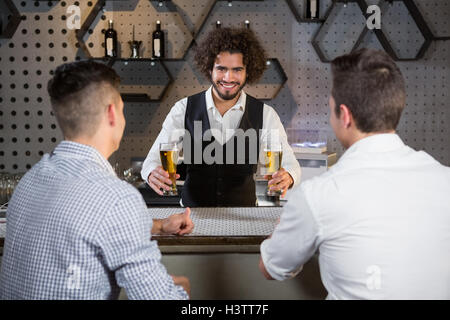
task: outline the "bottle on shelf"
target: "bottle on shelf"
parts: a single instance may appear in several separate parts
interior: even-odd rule
[[[306,13],[305,15],[306,19],[319,19],[319,0],[306,0]]]
[[[221,23],[218,19],[218,21],[216,21],[216,26],[217,30],[219,28],[221,28]]]
[[[152,57],[157,59],[161,59],[165,57],[165,45],[164,34],[162,30],[161,29],[161,21],[158,20],[156,23],[156,30],[153,32],[152,37],[153,46],[152,49]]]
[[[109,27],[105,32],[105,57],[113,57],[113,58],[117,57],[117,32],[114,30],[113,25],[113,21],[109,19]]]
[[[245,22],[244,23],[246,28],[249,29],[250,29],[250,21],[249,20],[245,20]]]

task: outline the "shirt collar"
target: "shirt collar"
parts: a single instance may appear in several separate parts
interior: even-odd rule
[[[393,133],[382,133],[366,137],[360,140],[355,143],[342,155],[341,159],[349,156],[355,153],[376,153],[393,151],[405,146],[405,145],[401,139],[397,134]]]
[[[58,156],[74,158],[90,160],[97,163],[104,169],[115,175],[116,175],[114,170],[111,165],[100,153],[100,152],[93,147],[83,144],[66,140],[62,140],[53,151],[52,155],[58,155]]]
[[[229,109],[237,109],[242,111],[243,112],[245,111],[246,97],[246,93],[242,89],[241,92],[240,96],[235,105],[231,108]],[[206,104],[207,110],[211,109],[216,107],[215,106],[214,101],[212,95],[212,86],[210,86],[210,87],[206,92]]]

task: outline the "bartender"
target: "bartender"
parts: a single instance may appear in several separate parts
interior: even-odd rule
[[[253,176],[257,169],[257,164],[262,146],[275,136],[281,145],[282,157],[281,168],[273,174],[268,183],[273,191],[280,191],[283,198],[287,190],[300,182],[300,166],[288,143],[284,128],[275,110],[271,107],[245,93],[242,88],[248,83],[255,83],[262,75],[266,67],[267,56],[256,36],[249,28],[219,28],[210,32],[202,43],[196,47],[195,61],[201,72],[211,81],[212,86],[207,90],[182,99],[175,103],[162,125],[162,129],[145,159],[141,173],[142,177],[157,194],[162,195],[162,190],[170,190],[172,183],[167,172],[162,168],[159,152],[159,144],[171,141],[183,141],[184,161],[186,165],[186,178],[182,193],[182,205],[187,207],[212,206],[256,206],[255,184]],[[203,155],[208,154],[219,160],[212,162],[204,157],[198,157],[198,151]],[[244,143],[240,145],[238,132],[245,132]],[[255,132],[256,140],[247,138]],[[238,150],[236,146],[244,146],[244,150]]]

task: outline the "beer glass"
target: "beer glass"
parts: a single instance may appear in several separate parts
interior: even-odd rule
[[[282,158],[282,147],[281,143],[266,143],[263,150],[264,152],[264,174],[269,176],[268,181],[272,180],[272,174],[279,170],[281,168]],[[280,196],[283,192],[280,190],[275,191],[270,189],[271,185],[268,184],[266,194],[269,196]]]
[[[160,157],[163,169],[169,173],[169,177],[172,182],[172,188],[169,190],[163,190],[163,195],[168,196],[174,196],[178,195],[176,184],[176,172],[178,159],[178,155],[179,149],[178,151],[177,143],[160,143]]]

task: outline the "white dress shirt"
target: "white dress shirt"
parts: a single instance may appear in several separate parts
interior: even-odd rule
[[[264,241],[261,246],[261,255],[267,271],[274,279],[281,280],[295,276],[315,252],[319,249],[319,262],[322,281],[328,292],[328,299],[450,299],[450,168],[443,166],[424,151],[418,152],[405,145],[396,134],[378,134],[363,139],[352,145],[329,171],[303,183],[295,189],[283,211],[280,222],[270,239]]]
[[[143,180],[148,182],[148,176],[156,167],[161,165],[159,150],[159,144],[167,142],[179,141],[184,134],[185,126],[184,127],[187,102],[187,97],[176,102],[163,123],[162,128],[157,138],[151,148],[143,164],[141,175]],[[212,86],[206,92],[205,96],[208,116],[212,134],[216,140],[224,144],[233,136],[235,130],[239,128],[240,122],[245,110],[246,100],[246,94],[242,90],[238,100],[235,105],[222,116],[215,106],[212,95]],[[267,141],[269,134],[277,131],[282,147],[283,154],[282,161],[282,167],[290,174],[294,181],[294,186],[299,183],[301,173],[300,166],[287,140],[287,136],[279,117],[274,109],[264,103],[263,116],[263,124],[260,144]]]

